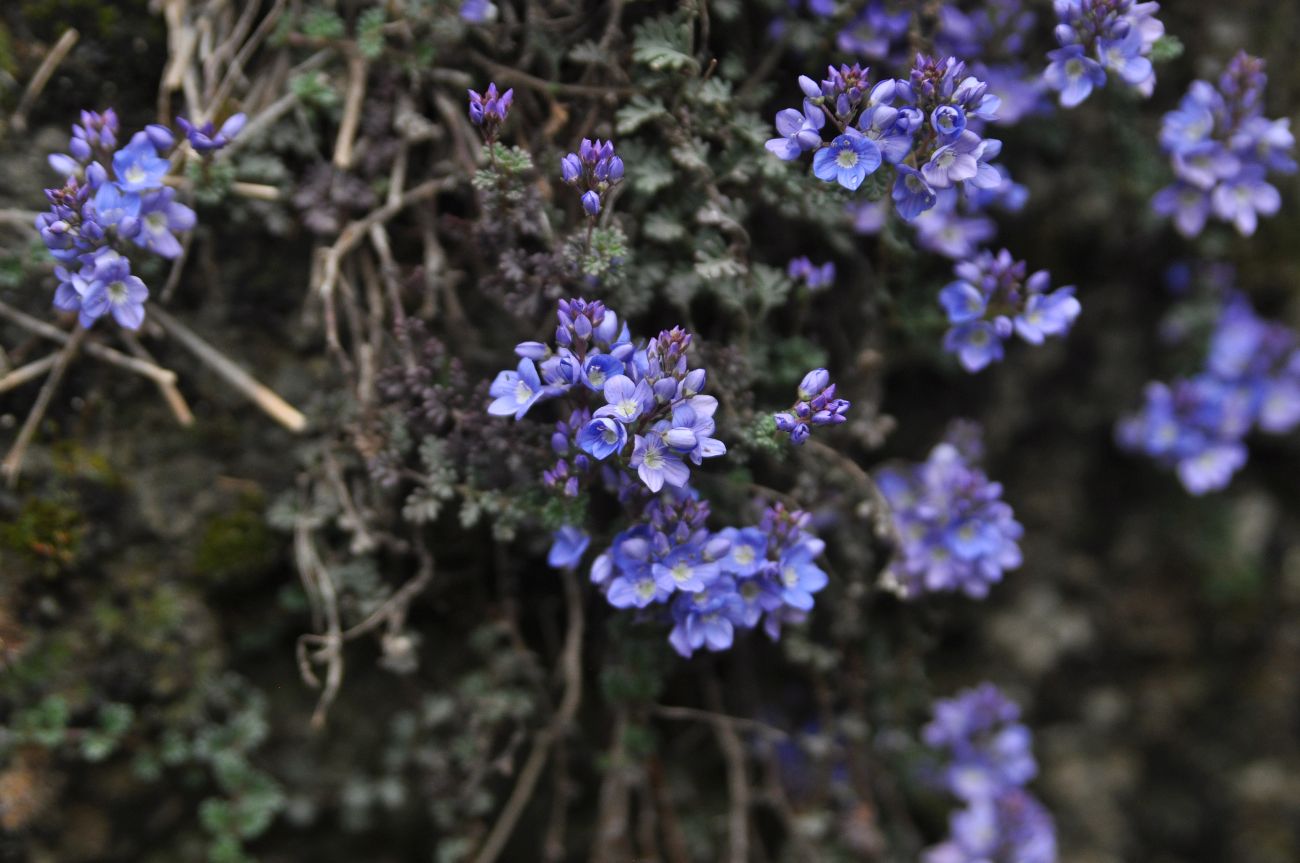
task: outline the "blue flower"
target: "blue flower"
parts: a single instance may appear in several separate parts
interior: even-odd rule
[[[603,392],[608,379],[614,376],[623,374],[625,370],[623,362],[609,354],[590,354],[582,365],[582,380],[591,389],[598,392]]]
[[[175,200],[175,189],[164,188],[143,197],[140,206],[140,231],[132,238],[136,244],[160,256],[171,259],[181,255],[182,247],[174,233],[192,230],[196,223],[194,210]]]
[[[980,371],[991,363],[1002,360],[1004,354],[1001,340],[993,324],[983,321],[972,321],[953,328],[945,335],[943,344],[946,351],[957,354],[963,366],[970,372]]]
[[[635,383],[625,375],[619,374],[608,379],[605,384],[603,394],[608,404],[595,411],[594,416],[600,417],[609,416],[625,424],[634,422],[655,406],[654,394],[648,382],[643,378]]]
[[[665,483],[675,487],[683,487],[689,479],[689,470],[679,457],[667,447],[660,434],[652,432],[646,435],[636,435],[630,465],[636,469],[639,477],[652,492],[659,492]]]
[[[547,560],[549,566],[558,569],[572,569],[577,566],[590,543],[590,536],[579,528],[569,525],[565,525],[555,532]]]
[[[688,658],[697,650],[703,648],[716,652],[730,648],[734,640],[735,625],[744,617],[744,609],[733,579],[723,575],[703,590],[693,593],[681,593],[673,603],[672,610],[676,623],[669,636],[670,643],[681,656]]]
[[[627,441],[626,425],[608,417],[596,417],[584,426],[577,437],[577,443],[583,451],[602,461],[611,455],[622,451]]]
[[[967,123],[966,114],[959,105],[941,105],[933,110],[930,117],[931,123],[935,130],[941,137],[949,139],[954,138],[959,135],[966,129]]]
[[[633,570],[622,572],[610,582],[606,600],[615,608],[644,608],[653,603],[662,602],[668,598],[670,592],[660,587],[647,565]]]
[[[695,592],[703,590],[719,576],[719,569],[716,563],[703,561],[694,548],[687,546],[679,546],[672,551],[660,562],[653,564],[652,569],[654,578],[660,589],[666,592],[681,591]]]
[[[780,559],[777,570],[781,588],[781,598],[789,606],[804,611],[810,610],[814,604],[813,595],[823,589],[828,584],[828,576],[812,562],[821,552],[824,546],[821,540],[810,538],[787,550]]]
[[[1075,107],[1088,98],[1094,88],[1104,86],[1106,79],[1105,69],[1099,63],[1084,54],[1084,47],[1076,44],[1067,46],[1047,53],[1051,63],[1044,74],[1044,78],[1048,85],[1059,93],[1060,104],[1067,108]]]
[[[130,273],[129,265],[125,258],[116,255],[111,262],[98,267],[81,302],[80,315],[81,326],[89,328],[99,317],[110,312],[117,323],[127,330],[137,330],[144,320],[144,303],[150,293],[141,280]]]
[[[775,125],[780,136],[767,141],[764,147],[783,160],[792,160],[798,158],[803,152],[822,145],[821,129],[825,126],[825,116],[820,109],[806,100],[803,111],[788,109],[780,111],[776,116]]]
[[[130,192],[141,192],[153,190],[162,186],[165,177],[171,166],[167,159],[159,157],[154,146],[145,133],[137,133],[128,145],[113,155],[114,172],[123,191]]]
[[[533,362],[524,357],[519,363],[516,371],[505,370],[499,373],[489,389],[489,393],[494,399],[488,407],[488,413],[497,416],[509,416],[513,414],[516,420],[521,419],[534,404],[544,395],[542,383]]]
[[[850,191],[856,191],[869,175],[878,169],[882,160],[879,147],[872,141],[855,130],[850,129],[834,139],[829,145],[818,150],[813,159],[813,172],[816,177],[826,182],[836,182]]]
[[[228,118],[218,130],[211,121],[196,127],[183,117],[176,117],[177,123],[185,133],[192,148],[201,155],[207,156],[227,146],[242,130],[247,120],[246,114],[238,113]]]
[[[900,216],[905,220],[910,222],[922,213],[930,209],[935,205],[937,198],[936,192],[926,181],[920,172],[906,165],[898,165],[897,176],[891,195]]]

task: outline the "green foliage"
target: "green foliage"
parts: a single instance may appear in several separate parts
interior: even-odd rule
[[[691,25],[679,16],[666,15],[647,20],[634,29],[633,56],[634,61],[644,64],[654,71],[698,71],[698,62],[690,55]]]
[[[384,34],[383,30],[386,23],[386,14],[383,8],[378,6],[364,11],[358,20],[357,29],[357,44],[359,52],[368,59],[373,60],[378,58],[383,52],[385,45]]]
[[[1184,46],[1177,36],[1166,33],[1158,38],[1152,46],[1150,58],[1153,63],[1161,64],[1167,63],[1180,57],[1184,51]]]
[[[266,522],[263,504],[259,496],[247,495],[242,497],[233,511],[215,516],[208,522],[199,541],[195,556],[195,570],[201,576],[218,580],[254,575],[264,572],[274,563],[278,554],[278,546]]]
[[[318,6],[311,6],[303,14],[301,20],[301,31],[303,35],[313,39],[334,40],[343,38],[346,34],[346,26],[342,18],[333,10]]]

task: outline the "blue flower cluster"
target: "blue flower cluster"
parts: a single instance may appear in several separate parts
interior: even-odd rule
[[[1267,173],[1295,174],[1298,165],[1292,156],[1295,142],[1288,119],[1269,119],[1263,116],[1263,95],[1267,81],[1263,61],[1242,52],[1233,59],[1222,75],[1217,88],[1203,80],[1194,81],[1178,108],[1165,115],[1159,142],[1169,156],[1177,181],[1156,194],[1151,203],[1158,214],[1172,217],[1179,232],[1188,237],[1199,235],[1210,215],[1231,224],[1244,236],[1253,235],[1260,215],[1271,216],[1277,212],[1281,202],[1278,190],[1266,180]]]
[[[814,604],[814,595],[828,584],[827,574],[814,563],[825,544],[807,531],[808,513],[786,510],[780,503],[766,510],[758,526],[710,532],[706,526],[710,507],[690,488],[658,496],[649,502],[639,523],[615,536],[608,550],[595,559],[590,580],[601,587],[610,605],[621,609],[658,607],[673,625],[668,640],[679,654],[688,658],[697,650],[722,651],[732,646],[736,629],[755,629],[761,621],[768,636],[777,640],[784,624],[801,622]]]
[[[833,284],[836,276],[836,270],[834,262],[828,261],[820,265],[814,265],[808,257],[804,256],[790,260],[787,267],[787,273],[790,278],[805,285],[809,291],[819,291],[829,287]]]
[[[1192,377],[1177,379],[1171,385],[1153,381],[1145,389],[1145,403],[1139,412],[1120,421],[1116,434],[1122,448],[1145,453],[1175,470],[1184,487],[1195,496],[1226,487],[1237,470],[1246,463],[1248,452],[1243,439],[1254,428],[1273,434],[1288,433],[1300,425],[1300,337],[1286,326],[1259,318],[1243,295],[1232,295],[1225,304],[1211,338],[1204,370]]]
[[[982,138],[973,127],[979,121],[995,118],[999,101],[979,79],[966,74],[965,64],[951,57],[940,59],[918,55],[909,81],[886,79],[872,85],[867,71],[858,65],[828,68],[828,77],[819,83],[804,75],[798,79],[805,96],[803,110],[787,109],[777,113],[776,124],[780,137],[767,141],[766,148],[785,161],[813,150],[813,175],[853,191],[886,163],[896,169],[892,197],[899,214],[908,221],[936,205],[938,192],[966,184],[979,189],[994,189],[1004,184],[1005,176],[990,163],[1001,150],[1001,141]],[[834,135],[828,143],[822,135],[828,124]]]
[[[484,94],[468,89],[468,114],[472,123],[479,127],[486,143],[490,145],[495,141],[501,127],[506,121],[513,102],[513,87],[500,94],[494,82],[490,82]]]
[[[1024,532],[1008,504],[1001,500],[1002,485],[991,481],[977,465],[980,455],[977,435],[966,441],[952,434],[949,439],[934,448],[926,461],[903,468],[887,468],[878,472],[876,482],[891,509],[899,546],[885,576],[886,584],[905,598],[914,598],[923,593],[960,591],[972,598],[985,598],[991,585],[1001,580],[1004,571],[1017,568],[1023,559],[1017,542]]]
[[[52,256],[60,263],[55,269],[59,282],[53,305],[63,311],[78,311],[81,327],[89,327],[108,313],[123,328],[137,330],[143,322],[148,289],[132,271],[128,253],[134,246],[165,258],[176,258],[183,249],[176,235],[194,228],[195,212],[176,200],[176,191],[164,183],[173,166],[168,156],[176,147],[175,137],[169,128],[154,124],[135,134],[125,146],[118,147],[119,120],[111,109],[102,113],[83,111],[69,142],[68,153],[51,154],[48,164],[65,177],[63,187],[45,190],[52,208],[36,218],[36,226]],[[243,126],[243,115],[236,115],[217,132],[180,121],[195,149],[207,154],[219,148]]]
[[[944,338],[944,350],[956,354],[967,371],[976,372],[1003,358],[1003,341],[1015,334],[1028,343],[1041,344],[1047,336],[1061,336],[1068,332],[1081,309],[1072,285],[1050,290],[1050,274],[1043,269],[1026,277],[1026,263],[1015,259],[1005,248],[995,255],[984,250],[974,258],[957,264],[954,271],[958,278],[940,291],[939,300],[952,326]]]
[[[523,342],[516,346],[519,362],[515,370],[501,370],[488,390],[493,399],[487,409],[491,415],[521,418],[539,401],[570,394],[580,402],[602,397],[605,403],[589,413],[579,407],[553,436],[553,446],[560,455],[581,451],[572,464],[563,458],[548,475],[548,482],[576,496],[579,483],[573,472],[589,472],[593,462],[612,460],[634,471],[650,492],[658,492],[666,484],[681,489],[689,480],[687,461],[699,466],[703,459],[724,455],[727,447],[714,437],[717,399],[702,394],[707,372],[689,368],[687,358],[692,336],[680,328],[664,331],[641,346],[632,343],[627,326],[600,302],[578,299],[560,300],[554,347],[538,342]]]
[[[1085,101],[1093,90],[1106,84],[1108,70],[1142,96],[1150,96],[1155,87],[1155,72],[1149,56],[1154,44],[1164,33],[1164,26],[1155,16],[1159,9],[1159,3],[1130,0],[1053,0],[1058,22],[1054,32],[1060,47],[1047,55],[1051,62],[1043,74],[1048,86],[1059,94],[1060,105],[1069,109]]]
[[[789,411],[776,413],[773,417],[778,431],[788,433],[791,443],[799,446],[811,435],[811,426],[837,425],[846,421],[845,415],[851,404],[848,400],[835,397],[836,385],[830,381],[829,373],[824,367],[807,372],[798,387],[796,402]]]
[[[570,153],[561,160],[561,175],[564,182],[582,191],[581,202],[585,211],[593,218],[601,212],[606,198],[611,189],[621,181],[624,175],[623,159],[615,154],[614,145],[609,141],[583,139],[577,153]]]
[[[1033,33],[1037,17],[1034,12],[1026,9],[1022,0],[988,0],[965,10],[952,3],[939,6],[935,45],[941,53],[964,58],[976,76],[987,83],[989,90],[1001,99],[996,122],[1009,125],[1044,107],[1043,84],[1040,76],[1027,68],[1022,59],[1027,42]]]
[[[989,682],[935,703],[933,720],[923,729],[923,740],[944,759],[941,786],[966,806],[951,815],[949,839],[926,850],[923,863],[984,863],[1001,860],[1010,863],[1054,863],[1056,856],[1055,830],[1048,811],[1022,787],[1034,778],[1038,770],[1032,752],[1032,735],[1020,721],[1020,709]]]

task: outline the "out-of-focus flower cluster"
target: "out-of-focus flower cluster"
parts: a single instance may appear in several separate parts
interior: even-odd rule
[[[1288,118],[1273,120],[1263,116],[1264,92],[1267,82],[1263,61],[1242,52],[1235,56],[1220,78],[1217,88],[1204,80],[1194,81],[1177,109],[1165,115],[1159,142],[1168,155],[1177,180],[1156,194],[1151,202],[1156,212],[1172,218],[1178,231],[1188,237],[1199,235],[1210,216],[1234,225],[1243,236],[1253,235],[1260,216],[1273,216],[1281,206],[1280,192],[1266,180],[1269,173],[1294,174],[1298,166],[1292,155],[1295,143]]]
[[[577,153],[568,153],[561,161],[561,174],[563,181],[581,191],[581,203],[587,214],[593,218],[601,212],[609,193],[624,177],[624,164],[622,158],[616,155],[613,143],[609,141],[583,139]]]
[[[886,585],[908,599],[926,593],[959,591],[972,598],[985,598],[992,584],[1001,580],[1004,571],[1017,568],[1022,560],[1018,542],[1023,532],[1009,505],[1001,499],[1002,485],[991,481],[978,466],[981,454],[978,431],[972,427],[959,427],[932,450],[926,462],[880,470],[875,480],[891,509],[899,547],[884,577]]]
[[[60,310],[78,312],[81,327],[88,327],[108,313],[123,328],[137,330],[143,322],[148,288],[132,271],[128,255],[136,248],[167,258],[179,257],[183,248],[177,236],[195,227],[195,211],[176,200],[176,190],[164,183],[172,168],[171,156],[176,149],[176,136],[166,126],[152,125],[134,134],[126,145],[119,147],[120,122],[111,108],[103,113],[83,111],[69,141],[68,153],[51,154],[48,164],[66,177],[61,187],[45,190],[52,208],[36,218],[36,227],[51,254],[59,263],[55,271],[59,281],[53,304]],[[245,119],[241,113],[228,119],[218,131],[211,122],[198,126],[177,118],[191,147],[206,158],[223,147],[241,130]]]
[[[985,863],[990,860],[1011,863],[1054,863],[1056,856],[1055,826],[1045,808],[1023,788],[1037,773],[1030,730],[1020,722],[1020,709],[989,682],[935,702],[933,719],[923,730],[923,740],[939,756],[942,765],[937,779],[941,788],[961,801],[965,808],[951,814],[949,839],[926,850],[923,863]]]
[[[1288,433],[1300,425],[1300,339],[1294,331],[1281,324],[1259,318],[1244,295],[1231,294],[1225,303],[1210,341],[1204,369],[1192,377],[1177,379],[1168,384],[1156,381],[1147,384],[1143,408],[1120,422],[1116,434],[1122,447],[1151,456],[1161,464],[1174,468],[1185,489],[1196,495],[1224,488],[1248,459],[1245,437],[1253,428],[1272,434]]]
[[[1144,97],[1153,93],[1156,79],[1150,56],[1155,43],[1164,33],[1164,26],[1155,16],[1159,9],[1159,3],[1130,0],[1053,0],[1058,22],[1054,32],[1060,47],[1047,55],[1051,62],[1044,73],[1044,81],[1057,93],[1062,107],[1074,107],[1086,100],[1093,91],[1107,84],[1108,72]]]
[[[1005,248],[998,254],[983,250],[974,259],[958,263],[954,272],[959,278],[942,289],[938,297],[952,326],[944,338],[944,349],[957,355],[967,371],[975,372],[1003,358],[1003,342],[1014,334],[1030,344],[1040,344],[1049,336],[1064,336],[1082,309],[1071,285],[1050,291],[1050,274],[1043,269],[1026,277],[1026,262],[1015,260]]]

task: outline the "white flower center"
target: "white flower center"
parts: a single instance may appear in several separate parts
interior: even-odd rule
[[[692,571],[690,566],[687,562],[683,561],[674,565],[670,571],[673,578],[677,583],[681,583],[690,578]]]
[[[116,305],[126,301],[128,292],[127,286],[124,282],[119,280],[108,285],[107,289],[107,293],[111,302]]]
[[[836,162],[839,167],[847,169],[855,166],[858,162],[858,155],[850,147],[846,146],[839,151],[836,157]]]
[[[735,550],[734,557],[736,562],[742,565],[748,565],[754,562],[756,558],[756,553],[753,547],[748,545],[741,545]]]
[[[523,379],[519,379],[516,383],[515,388],[515,400],[520,403],[527,401],[532,396],[533,392],[531,388]]]

